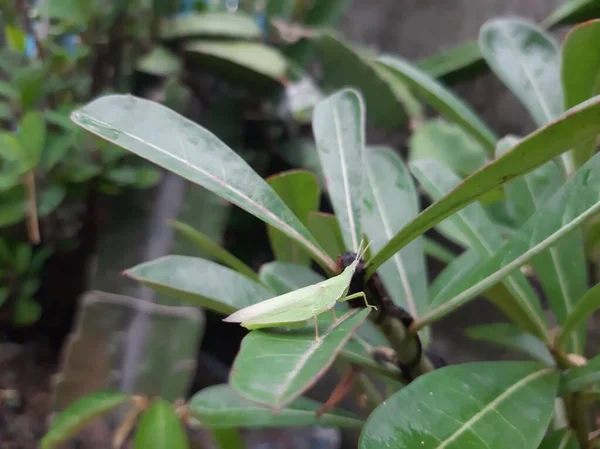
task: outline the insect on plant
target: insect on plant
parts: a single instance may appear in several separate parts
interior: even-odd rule
[[[306,324],[310,318],[314,318],[315,332],[315,340],[319,342],[317,315],[331,309],[337,321],[334,308],[337,302],[342,302],[357,298],[364,298],[366,307],[370,307],[364,292],[359,292],[348,295],[348,290],[353,276],[360,261],[368,249],[368,243],[363,250],[363,241],[360,246],[354,261],[350,264],[338,275],[321,282],[269,299],[242,309],[226,317],[222,321],[239,323],[247,329],[256,329],[286,325],[297,326]]]

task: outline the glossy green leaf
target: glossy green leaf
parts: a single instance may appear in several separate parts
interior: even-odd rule
[[[307,227],[313,236],[329,256],[334,260],[345,252],[345,246],[341,228],[337,219],[334,215],[320,212],[309,213]]]
[[[476,340],[485,341],[516,350],[525,354],[534,359],[542,362],[548,365],[554,366],[555,362],[550,352],[543,342],[531,334],[523,332],[521,329],[509,323],[494,323],[475,326],[471,327],[466,330],[466,335],[470,338]]]
[[[580,25],[571,30],[565,39],[562,50],[562,83],[565,100],[565,107],[570,108],[600,93],[600,52],[595,51],[597,44],[600,40],[600,20],[594,20]],[[594,141],[578,146],[573,149],[573,155],[575,167],[583,165],[595,152],[598,142]],[[598,1],[598,11],[600,14],[600,1]]]
[[[288,63],[281,53],[275,49],[259,43],[234,41],[193,41],[185,45],[185,52],[206,56],[203,60],[203,68],[225,76],[233,75],[230,71],[244,69],[253,72],[278,82],[283,80],[288,68]]]
[[[365,194],[363,202],[363,224],[366,234],[371,242],[371,251],[378,251],[404,226],[419,213],[419,202],[415,186],[409,171],[398,154],[388,147],[370,147],[366,153],[365,178]],[[396,254],[379,268],[378,272],[384,285],[395,303],[405,309],[414,317],[421,315],[427,308],[427,274],[422,239],[417,239]]]
[[[600,15],[600,0],[566,0],[542,22],[542,26],[549,27],[553,27],[564,24],[572,24],[596,18]]]
[[[486,68],[486,65],[482,57],[477,40],[470,40],[448,50],[443,50],[432,56],[422,59],[417,62],[418,67],[434,78],[441,79],[447,82],[458,80],[463,80],[473,74]]]
[[[463,177],[468,175],[480,168],[488,161],[486,149],[481,144],[459,127],[440,118],[439,118],[428,121],[417,127],[410,139],[410,154],[409,159],[412,161],[422,159],[436,159]]]
[[[40,442],[41,449],[52,449],[73,436],[86,425],[95,418],[107,413],[128,401],[130,396],[119,392],[95,392],[79,399],[58,415],[52,424],[49,430]]]
[[[189,403],[189,413],[208,428],[234,427],[255,428],[293,426],[312,426],[345,428],[359,427],[363,424],[360,419],[347,412],[334,410],[317,417],[316,412],[322,404],[307,398],[299,398],[275,414],[272,409],[260,405],[241,396],[227,385],[216,385],[204,389],[194,395]]]
[[[44,147],[46,139],[46,125],[42,115],[37,112],[27,112],[20,122],[20,130],[19,137],[20,145],[23,155],[21,158],[22,164],[21,171],[28,171],[36,167],[39,163]]]
[[[563,238],[558,242],[532,259],[532,264],[553,312],[557,316],[559,323],[563,322],[575,306],[576,302],[583,296],[587,288],[587,272],[582,233],[578,231],[574,231]],[[564,183],[565,177],[561,169],[553,160],[527,174],[505,185],[505,189],[508,205],[516,222],[520,226],[526,222],[536,212],[541,209],[546,202]],[[570,350],[579,353],[583,350],[585,339],[585,327],[581,326],[577,333],[571,335]],[[501,155],[517,142],[510,136],[501,140],[497,149],[497,154]]]
[[[596,155],[581,168],[517,231],[513,235],[503,248],[490,259],[467,276],[457,280],[438,302],[439,306],[420,319],[422,322],[414,324],[416,328],[427,324],[458,307],[515,271],[529,260],[555,243],[562,237],[575,229],[600,210],[600,155]]]
[[[166,48],[158,46],[142,57],[137,61],[136,68],[137,70],[157,76],[164,77],[177,75],[181,71],[182,63],[178,57]]]
[[[188,449],[189,447],[187,436],[182,423],[177,415],[174,411],[172,405],[163,399],[157,398],[143,414],[137,426],[133,444],[133,449]]]
[[[561,429],[555,431],[551,433],[543,439],[541,443],[538,447],[538,449],[580,449],[577,440],[575,433],[571,430],[567,429]]]
[[[165,39],[171,39],[195,37],[223,37],[243,39],[258,39],[261,35],[261,29],[253,18],[241,12],[234,14],[227,12],[219,12],[203,13],[196,12],[183,15],[178,15],[171,19],[165,20],[161,26],[161,37]]]
[[[261,282],[273,290],[278,296],[294,290],[321,282],[325,280],[322,276],[305,266],[285,262],[275,261],[262,265],[259,274]]]
[[[561,380],[561,383],[560,387],[561,393],[580,391],[596,384],[600,384],[600,356],[596,356],[587,362],[585,365],[571,368],[566,372]]]
[[[571,334],[579,328],[583,327],[585,330],[585,323],[592,315],[596,311],[600,308],[600,283],[594,286],[583,295],[574,306],[571,312],[562,323],[560,332],[558,337],[558,341],[561,346],[566,346],[573,336]]]
[[[315,333],[312,327],[287,332],[281,331],[252,331],[243,340],[231,371],[229,382],[234,390],[249,400],[280,410],[296,399],[316,382],[332,364],[336,356],[359,326],[364,322],[371,309],[369,308],[351,310],[326,329],[321,329],[319,341],[315,340]],[[265,363],[269,363],[269,370],[264,370]]]
[[[138,265],[126,271],[126,275],[162,294],[180,299],[192,304],[210,309],[225,314],[229,314],[237,310],[274,296],[273,293],[260,284],[233,270],[213,262],[203,259],[185,256],[166,256]]]
[[[563,94],[560,81],[560,54],[557,46],[552,39],[533,23],[519,19],[492,19],[483,25],[480,32],[479,43],[482,54],[490,68],[507,86],[526,108],[537,125],[542,126],[556,119],[564,110]]]
[[[313,114],[313,130],[320,159],[327,185],[327,191],[337,218],[340,224],[346,248],[357,253],[362,237],[362,227],[361,206],[363,195],[363,174],[365,159],[365,112],[362,98],[358,92],[350,89],[346,89],[336,93],[317,104]]]
[[[73,114],[73,120],[83,128],[152,162],[204,187],[286,233],[301,242],[319,263],[330,270],[335,271],[334,263],[324,252],[306,229],[268,185],[243,159],[207,130],[178,114],[154,102],[130,96],[110,95],[93,101]],[[159,133],[155,126],[161,124]]]
[[[529,449],[537,447],[545,433],[552,415],[559,374],[534,362],[478,362],[446,367],[422,376],[389,398],[370,415],[362,431],[359,444],[359,449],[377,449],[390,448],[401,449],[416,448],[431,449],[454,448],[500,448]]]
[[[173,220],[170,224],[191,242],[206,252],[220,262],[232,269],[255,281],[259,281],[257,273],[252,268],[215,242],[211,238],[205,234],[184,223]]]
[[[504,242],[498,232],[480,204],[474,203],[462,209],[453,215],[449,219],[469,241],[471,246],[483,260],[490,258],[503,247]],[[548,326],[535,293],[525,278],[521,273],[516,273],[503,279],[503,283],[518,306],[527,318],[527,329],[539,337],[545,338],[548,331]],[[446,195],[460,182],[460,178],[438,162],[434,160],[414,161],[410,169],[429,196],[434,200],[438,200]],[[431,308],[442,307],[448,296],[442,295],[432,299]]]
[[[322,33],[311,39],[323,68],[323,84],[332,90],[342,89],[349,87],[357,89],[363,97],[368,113],[368,119],[380,126],[388,128],[394,128],[402,125],[406,118],[406,110],[413,111],[413,115],[423,116],[421,107],[407,88],[397,77],[390,76],[384,68],[379,68],[371,61],[365,59],[347,44],[330,34]]]
[[[388,69],[421,98],[449,120],[458,124],[490,151],[494,148],[497,138],[494,134],[468,105],[432,77],[407,61],[398,56],[384,55],[377,59],[377,64],[381,65]]]
[[[298,170],[291,170],[267,178],[267,183],[306,227],[309,213],[319,210],[320,198],[321,194],[317,178],[312,172]],[[310,257],[296,241],[272,226],[268,226],[268,235],[276,260],[304,265],[309,265]]]
[[[426,255],[431,257],[439,261],[443,262],[447,264],[451,263],[457,256],[450,250],[437,241],[433,239],[423,235],[423,248]]]
[[[600,113],[600,95],[568,111],[556,121],[538,130],[522,139],[511,150],[480,169],[467,178],[447,195],[421,213],[405,227],[383,248],[369,261],[368,274],[370,274],[395,253],[413,240],[457,211],[514,179],[540,166],[574,146],[595,139],[600,132],[600,122],[596,119]],[[572,130],[577,129],[577,134]]]

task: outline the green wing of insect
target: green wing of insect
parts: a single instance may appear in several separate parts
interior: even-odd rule
[[[340,274],[324,281],[266,300],[238,311],[227,317],[222,321],[231,322],[237,322],[249,329],[278,326],[284,324],[301,323],[325,311],[334,307],[336,302],[347,294],[350,282],[358,264],[359,257]]]

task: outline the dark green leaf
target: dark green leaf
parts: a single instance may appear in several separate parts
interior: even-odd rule
[[[257,23],[249,16],[240,12],[233,14],[225,12],[197,13],[195,12],[184,15],[180,15],[168,20],[164,21],[161,27],[161,37],[167,39],[171,39],[195,37],[221,37],[236,38],[245,40],[252,39],[258,39],[261,35],[261,30]]]
[[[484,147],[461,128],[442,119],[438,118],[428,121],[417,127],[410,139],[410,160],[429,159],[436,159],[463,177],[471,174],[489,161]]]
[[[45,147],[40,160],[40,168],[46,171],[49,171],[65,158],[71,148],[73,148],[73,137],[69,134],[62,134],[57,136],[49,136],[49,142]]]
[[[437,241],[433,239],[423,235],[423,248],[426,255],[431,257],[437,260],[448,264],[455,260],[456,256],[452,251],[447,248]]]
[[[377,58],[377,63],[387,68],[419,96],[448,119],[456,123],[462,127],[490,151],[494,148],[497,138],[494,134],[481,120],[469,106],[429,75],[398,56],[386,55]]]
[[[204,389],[194,395],[189,403],[189,412],[207,428],[235,427],[254,428],[293,426],[348,427],[359,427],[363,424],[358,418],[347,412],[335,410],[318,416],[316,413],[322,404],[307,398],[299,398],[275,414],[272,409],[265,407],[241,397],[227,385],[216,385]]]
[[[22,163],[21,171],[28,171],[35,168],[39,163],[44,147],[46,139],[46,124],[41,114],[37,112],[27,112],[20,122],[19,140],[23,155],[21,159]]]
[[[483,167],[466,179],[451,192],[421,213],[398,233],[392,240],[369,261],[368,274],[370,274],[395,253],[416,238],[457,211],[514,179],[544,164],[575,145],[595,139],[600,132],[600,122],[596,119],[600,113],[600,95],[568,111],[556,121],[524,138],[508,152],[501,157]],[[578,132],[574,133],[575,128]]]
[[[334,260],[345,252],[345,246],[344,241],[339,223],[337,219],[334,215],[320,212],[309,213],[307,226],[311,234],[315,237],[317,241],[329,256]]]
[[[504,448],[525,449],[536,448],[542,439],[552,416],[559,374],[534,362],[482,362],[446,367],[421,377],[390,397],[370,415],[362,431],[359,445],[360,449],[414,449],[468,448],[475,449]]]
[[[6,102],[2,101],[0,101],[0,120],[9,120],[12,118],[13,114],[12,108],[10,104]]]
[[[600,20],[594,20],[576,27],[566,36],[562,51],[562,83],[565,100],[565,107],[570,108],[600,93],[600,52],[594,50],[600,39]],[[576,168],[584,164],[594,153],[597,146],[597,141],[592,141],[586,144],[578,146],[573,149],[574,164]],[[598,13],[600,13],[600,1],[597,1]]]
[[[59,184],[55,184],[44,190],[39,195],[37,203],[38,213],[37,211],[39,217],[44,217],[48,215],[52,212],[61,204],[64,199],[66,195],[66,190],[64,186]]]
[[[561,346],[566,346],[571,338],[571,334],[579,328],[585,324],[586,320],[590,318],[594,312],[600,308],[600,282],[587,291],[577,302],[571,312],[562,323],[561,329],[559,334],[558,341]]]
[[[315,284],[324,280],[323,277],[307,267],[290,263],[275,261],[262,265],[259,273],[261,282],[269,287],[278,295],[286,293],[306,286]]]
[[[291,170],[267,178],[267,182],[295,215],[306,227],[309,213],[317,211],[319,207],[321,193],[316,176],[310,172],[299,170]],[[272,226],[268,226],[268,235],[275,257],[278,261],[294,263],[302,265],[309,265],[310,257],[296,241]]]
[[[0,96],[5,98],[9,100],[16,100],[19,98],[19,94],[18,90],[9,83],[5,81],[0,81]]]
[[[255,281],[259,280],[257,273],[249,266],[212,240],[210,237],[188,225],[177,221],[171,221],[171,225],[190,241],[206,252],[211,256],[225,265]]]
[[[417,62],[418,67],[428,73],[430,76],[450,82],[456,80],[462,80],[477,72],[486,68],[486,65],[482,57],[477,40],[470,40],[448,50],[443,50],[436,54],[428,58],[422,59]]]
[[[483,25],[480,32],[479,43],[482,54],[490,68],[507,86],[526,108],[537,125],[542,126],[556,119],[564,110],[563,94],[560,81],[560,54],[557,46],[552,39],[533,23],[519,19],[492,19]]]
[[[187,436],[182,423],[179,418],[175,413],[172,405],[162,399],[156,398],[152,404],[143,414],[137,426],[133,445],[134,449],[188,449],[189,447]]]
[[[462,209],[447,219],[467,238],[472,247],[482,259],[486,260],[494,255],[502,248],[504,243],[499,233],[479,203],[474,203]],[[525,278],[521,273],[515,273],[502,282],[512,295],[511,301],[514,301],[514,307],[519,309],[526,318],[526,322],[519,323],[525,325],[530,332],[541,338],[547,337],[548,325],[535,293]],[[435,160],[414,161],[411,167],[413,173],[429,196],[434,200],[438,200],[448,194],[461,181],[459,177]],[[431,300],[431,308],[442,307],[449,296],[444,294]]]
[[[349,5],[350,0],[318,0],[313,2],[311,7],[302,21],[305,25],[314,26],[332,26],[336,24],[338,20]]]
[[[173,53],[164,47],[158,46],[139,59],[136,65],[137,70],[157,76],[162,77],[174,76],[180,73],[182,66],[181,60]]]
[[[48,65],[43,65],[33,64],[23,68],[15,73],[12,81],[14,86],[19,90],[21,107],[24,111],[28,111],[36,106],[43,96],[46,79],[45,79],[48,75]]]
[[[548,365],[554,366],[555,362],[548,349],[541,340],[530,334],[524,332],[514,325],[507,323],[494,323],[489,324],[474,326],[467,329],[466,334],[470,339],[485,341],[516,350],[525,354]]]
[[[131,96],[113,95],[95,100],[73,114],[73,120],[80,126],[193,182],[199,184],[281,230],[301,242],[320,264],[333,272],[335,265],[298,219],[260,176],[255,173],[243,159],[211,133],[180,115],[156,103]]]
[[[317,104],[313,114],[313,130],[320,159],[327,185],[327,191],[342,231],[346,248],[357,253],[362,237],[362,227],[361,206],[363,195],[363,172],[365,160],[365,112],[360,93],[350,89],[346,89],[336,93]]]
[[[576,436],[572,430],[566,429],[561,429],[551,433],[543,439],[541,443],[538,447],[538,449],[579,449],[579,447]]]
[[[13,188],[2,193],[2,199],[0,202],[0,227],[5,227],[14,225],[24,219],[26,214],[26,207],[25,192],[23,186],[20,184]]]
[[[351,310],[326,329],[321,329],[319,341],[315,340],[314,328],[309,327],[288,332],[280,331],[252,331],[243,340],[230,374],[230,384],[234,390],[249,400],[269,406],[279,411],[296,399],[318,380],[330,366],[339,352],[357,329],[366,320],[371,308]],[[270,363],[270,368],[265,370],[265,363]]]
[[[560,391],[561,394],[571,392],[580,391],[596,384],[600,384],[600,356],[597,356],[588,361],[585,365],[571,368],[567,371],[561,380]]]
[[[410,92],[397,77],[391,76],[388,71],[363,58],[347,44],[330,34],[319,34],[312,41],[316,49],[319,59],[323,66],[323,84],[330,89],[335,90],[350,87],[357,89],[363,96],[368,114],[368,119],[382,127],[391,128],[400,126],[405,120],[406,115],[405,109],[412,111],[418,116],[422,116],[419,103],[413,98]]]
[[[419,202],[415,186],[408,170],[400,157],[391,148],[381,147],[370,147],[367,152],[366,164],[364,168],[366,177],[363,207],[363,224],[367,235],[371,242],[371,251],[378,251],[404,226],[419,213]],[[427,276],[422,239],[417,239],[396,254],[379,268],[379,274],[394,303],[404,308],[414,317],[421,315],[427,308]]]
[[[81,398],[59,414],[52,424],[49,430],[41,441],[41,449],[53,449],[63,442],[75,435],[78,431],[95,418],[107,413],[128,401],[130,396],[119,392],[96,392],[87,395]]]
[[[40,317],[42,312],[40,304],[31,297],[25,296],[20,296],[14,305],[11,318],[13,323],[18,326],[26,326],[35,323]]]
[[[1,306],[5,303],[9,296],[10,292],[11,291],[7,288],[9,287],[0,287],[0,306]]]
[[[566,0],[558,8],[543,21],[542,25],[549,28],[564,24],[572,24],[596,18],[600,15],[600,1],[596,0]]]
[[[223,449],[246,449],[244,443],[238,430],[234,428],[215,428],[210,430],[216,443],[218,448]]]
[[[223,266],[207,260],[184,256],[166,256],[136,266],[126,271],[125,274],[162,294],[180,299],[198,306],[204,307],[225,314],[229,314],[237,310],[274,296],[272,292],[242,274]]]

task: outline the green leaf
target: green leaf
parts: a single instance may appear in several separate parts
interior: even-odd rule
[[[19,139],[23,155],[21,159],[22,164],[21,171],[28,171],[34,168],[39,164],[46,140],[46,125],[41,113],[31,111],[25,114],[20,123],[20,128]]]
[[[1,307],[5,303],[8,298],[10,294],[10,291],[8,287],[0,287],[0,305]]]
[[[348,412],[334,410],[318,416],[316,413],[322,404],[307,398],[298,398],[275,415],[271,409],[239,396],[229,385],[216,385],[204,389],[194,395],[190,401],[188,407],[190,414],[208,428],[224,428],[233,427],[256,428],[292,426],[313,426],[347,428],[360,427],[363,421]]]
[[[565,107],[570,108],[600,93],[600,52],[594,50],[596,43],[600,41],[600,20],[594,20],[578,26],[571,30],[565,39],[562,50],[562,83],[565,100]],[[584,164],[594,153],[597,146],[597,141],[592,141],[587,144],[578,146],[573,149],[573,156],[576,169]],[[600,0],[597,7],[600,14]]]
[[[231,371],[229,382],[234,390],[249,400],[280,410],[296,399],[318,380],[332,364],[336,356],[359,326],[364,322],[371,309],[369,308],[351,310],[326,329],[321,329],[319,341],[315,340],[314,328],[310,327],[289,332],[279,331],[252,331],[243,340]],[[283,363],[271,364],[268,370],[264,369],[266,363],[275,360],[285,361]]]
[[[434,78],[441,79],[447,82],[455,80],[463,80],[476,72],[483,70],[486,66],[479,49],[479,44],[477,40],[470,40],[448,50],[443,50],[436,54],[427,58],[418,61],[417,66]]]
[[[462,209],[448,219],[453,223],[468,240],[471,247],[475,249],[480,257],[485,260],[495,255],[503,246],[503,240],[484,210],[481,204],[475,203]],[[528,330],[541,338],[547,338],[548,326],[534,291],[521,273],[515,273],[505,279],[503,283],[512,296],[511,300],[515,302],[514,307],[520,309],[526,319],[521,325],[526,325]],[[411,167],[413,173],[429,196],[434,200],[438,200],[448,194],[462,180],[447,168],[433,160],[414,161]],[[432,299],[430,308],[443,307],[444,302],[449,298],[446,294]]]
[[[218,448],[225,449],[246,449],[244,442],[241,437],[240,433],[237,429],[233,428],[218,428],[210,430],[213,437]]]
[[[173,220],[170,224],[191,242],[206,252],[215,259],[234,270],[254,281],[259,281],[258,275],[253,269],[215,242],[207,235],[184,223]]]
[[[2,101],[0,101],[0,120],[9,120],[12,118],[13,114],[12,108],[10,104],[6,102]]]
[[[287,262],[275,261],[262,265],[259,274],[261,282],[273,290],[278,296],[288,292],[310,285],[316,284],[325,280],[323,277],[307,267]]]
[[[584,365],[570,368],[563,376],[561,380],[560,389],[561,394],[572,392],[580,391],[600,383],[600,356],[596,356],[590,360]]]
[[[49,136],[48,143],[45,147],[40,159],[40,168],[46,171],[48,171],[55,167],[58,163],[64,160],[71,148],[73,148],[73,136],[70,134],[61,134],[57,136]]]
[[[21,107],[25,112],[35,107],[40,101],[44,93],[44,88],[49,69],[48,65],[32,64],[21,69],[13,74],[12,84],[19,90]]]
[[[402,125],[406,116],[405,109],[413,111],[417,116],[422,116],[421,107],[404,84],[382,68],[377,67],[374,63],[363,58],[346,43],[329,34],[323,33],[312,39],[322,66],[323,74],[322,83],[330,89],[335,90],[351,87],[359,91],[364,99],[367,111],[369,111],[368,118],[378,125],[387,128],[394,128]]]
[[[161,179],[161,173],[155,167],[130,165],[120,165],[110,169],[102,176],[108,181],[116,185],[125,187],[148,188],[157,184]]]
[[[58,447],[59,444],[67,440],[78,433],[78,431],[94,419],[111,411],[129,400],[129,396],[119,392],[96,392],[87,395],[79,399],[58,415],[52,424],[49,430],[41,441],[41,449],[52,449]]]
[[[555,365],[554,359],[548,349],[543,342],[531,334],[524,332],[517,327],[509,323],[494,323],[475,326],[471,327],[466,330],[466,335],[471,339],[490,342],[502,346],[519,351],[534,359],[551,366]]]
[[[42,2],[38,5],[40,17],[46,17],[63,21],[70,25],[83,24],[88,23],[90,19],[90,15],[91,11],[88,9],[92,6],[80,0],[54,0],[50,2]]]
[[[467,178],[451,192],[421,213],[398,233],[395,237],[370,260],[367,275],[371,274],[384,262],[407,244],[457,211],[516,178],[542,165],[573,146],[595,139],[600,132],[600,122],[596,119],[600,113],[600,95],[568,111],[556,121],[536,131],[522,139],[508,152],[480,169]],[[572,132],[576,129],[577,133]]]
[[[558,339],[559,345],[565,347],[572,338],[572,333],[582,327],[585,329],[584,325],[587,319],[589,319],[594,312],[600,308],[600,283],[594,286],[585,293],[577,302],[571,312],[562,323]]]
[[[5,98],[9,100],[16,100],[19,98],[19,94],[18,90],[9,83],[4,81],[0,81],[0,96]]]
[[[542,26],[549,28],[564,24],[572,24],[596,18],[600,15],[600,1],[596,0],[566,0],[542,22]]]
[[[316,2],[312,2],[312,5],[304,18],[302,22],[306,25],[315,26],[317,25],[322,26],[332,26],[336,24],[339,18],[341,18],[344,12],[347,8],[351,0],[317,0]]]
[[[345,246],[341,228],[337,219],[334,215],[320,212],[309,213],[307,225],[308,229],[328,255],[334,260],[345,252]]]
[[[194,12],[184,15],[179,15],[164,21],[161,26],[161,37],[165,39],[173,39],[195,37],[222,37],[235,38],[244,40],[257,39],[261,36],[261,29],[252,17],[241,12],[237,12],[234,14],[227,12],[222,12],[200,13]]]
[[[397,449],[420,448],[424,449],[445,448],[503,448],[526,449],[535,448],[542,439],[552,416],[559,374],[534,362],[479,362],[446,367],[422,376],[389,398],[370,415],[362,431],[359,444],[359,449],[374,449],[393,448]]]
[[[141,57],[136,64],[136,69],[142,72],[148,73],[155,76],[162,77],[174,76],[179,74],[182,68],[182,62],[176,55],[164,47],[159,46],[154,48],[148,53]]]
[[[6,227],[11,226],[19,222],[25,218],[27,207],[25,197],[25,192],[21,183],[13,188],[2,193],[2,201],[0,201],[0,227]]]
[[[564,110],[563,94],[560,79],[560,55],[559,50],[554,41],[533,23],[519,19],[492,19],[485,23],[481,28],[479,40],[480,48],[483,56],[492,70],[507,86],[526,108],[537,125],[542,126],[556,119]]]
[[[274,296],[273,293],[260,284],[237,272],[221,265],[207,260],[193,257],[172,255],[159,258],[136,266],[126,271],[126,275],[162,294],[183,300],[189,303],[225,314],[229,314],[237,310]]]
[[[320,159],[327,185],[327,191],[342,231],[346,248],[357,253],[362,237],[362,230],[361,207],[363,195],[363,177],[365,146],[365,113],[362,98],[358,92],[350,89],[344,89],[319,102],[313,112],[313,130]]]
[[[66,195],[66,189],[63,185],[55,184],[43,190],[39,196],[37,203],[38,213],[37,211],[39,217],[44,217],[48,215],[60,206]]]
[[[276,193],[299,219],[307,227],[308,216],[310,212],[318,211],[321,193],[316,176],[311,172],[299,170],[291,170],[266,178],[267,182]],[[275,258],[279,261],[306,265],[310,265],[310,258],[299,244],[282,232],[272,226],[268,226],[268,235]]]
[[[398,56],[384,55],[377,59],[377,64],[385,67],[420,97],[449,120],[464,128],[470,135],[476,139],[486,148],[491,151],[494,147],[497,138],[491,130],[487,127],[470,107],[428,74]]]
[[[178,114],[156,103],[131,96],[111,95],[95,100],[73,114],[73,120],[82,127],[150,161],[208,189],[296,239],[313,255],[319,264],[333,272],[336,266],[298,219],[260,176],[253,171],[245,161],[210,132]],[[160,132],[155,131],[160,123]]]
[[[600,210],[600,199],[598,195],[600,188],[600,155],[597,155],[576,172],[555,195],[550,198],[510,239],[492,258],[468,275],[456,281],[438,302],[439,306],[420,319],[423,322],[413,324],[417,328],[427,324],[463,304],[516,270],[530,259],[554,244],[563,236],[572,231]]]
[[[186,52],[194,54],[200,58],[204,69],[225,77],[231,77],[242,71],[235,79],[243,81],[253,73],[280,83],[284,78],[288,69],[288,62],[280,52],[273,48],[259,43],[247,42],[192,41],[186,44],[184,48]],[[248,71],[252,73],[249,76]]]
[[[582,232],[576,231],[566,236],[559,242],[542,252],[532,259],[532,264],[539,279],[552,310],[561,324],[575,306],[576,302],[583,296],[587,288],[587,272]],[[559,166],[552,160],[527,174],[505,185],[505,190],[509,209],[518,226],[522,225],[545,204],[548,199],[564,184],[565,177]],[[585,327],[581,326],[577,333],[571,336],[570,351],[581,353],[585,343]],[[497,154],[501,155],[517,142],[513,137],[501,139],[497,149]]]
[[[431,257],[441,262],[448,264],[455,260],[456,256],[454,253],[440,243],[433,239],[423,235],[423,248],[426,255]]]
[[[571,430],[567,429],[561,429],[551,433],[543,439],[541,443],[538,447],[538,449],[579,449],[579,447],[575,433]]]
[[[366,165],[364,166],[366,178],[363,206],[363,225],[366,233],[371,242],[371,251],[378,251],[407,223],[419,213],[419,202],[415,186],[408,170],[400,157],[391,148],[381,147],[370,147],[367,152]],[[427,308],[427,274],[422,239],[416,239],[380,267],[378,271],[382,281],[394,302],[405,309],[414,317],[421,315]]]
[[[5,25],[5,38],[9,49],[15,52],[19,53],[23,53],[26,48],[27,35],[24,31],[18,28],[11,25]]]
[[[179,418],[174,411],[172,405],[163,399],[157,398],[147,410],[143,414],[137,426],[133,444],[134,449],[188,449],[189,447],[187,436],[183,426]]]
[[[40,304],[32,298],[27,296],[23,296],[18,298],[12,310],[12,322],[18,326],[27,326],[36,322],[40,317],[42,312]]]
[[[488,159],[485,148],[461,128],[440,118],[437,118],[426,122],[416,128],[410,139],[410,161],[422,159],[434,159],[439,161],[461,176],[467,176],[487,163]]]

